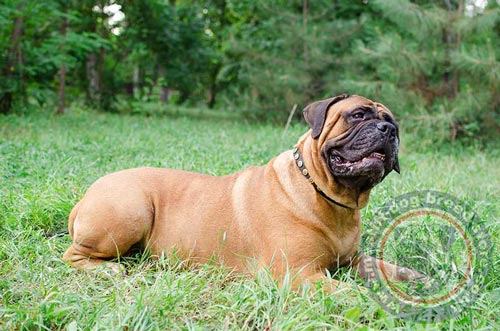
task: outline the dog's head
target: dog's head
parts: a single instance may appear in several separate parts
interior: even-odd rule
[[[364,192],[369,190],[381,181],[393,170],[399,173],[398,155],[399,137],[398,126],[392,114],[388,108],[381,104],[360,96],[342,95],[313,103],[304,108],[304,116],[311,129],[311,138],[315,140],[322,159],[336,182],[350,189],[354,189],[359,192]]]

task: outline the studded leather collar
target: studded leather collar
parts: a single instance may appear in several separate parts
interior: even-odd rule
[[[293,157],[297,166],[301,172],[304,177],[310,182],[315,189],[323,198],[332,203],[344,208],[349,209],[354,209],[336,201],[327,195],[319,188],[310,175],[309,172],[306,167],[301,154],[298,148],[296,147],[293,151]]]

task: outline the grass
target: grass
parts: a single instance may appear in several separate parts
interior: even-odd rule
[[[226,174],[248,166],[265,164],[271,157],[292,146],[306,128],[302,123],[294,124],[284,135],[281,127],[253,124],[229,118],[197,118],[177,116],[124,116],[73,111],[59,118],[42,114],[0,117],[0,311],[0,330],[203,330],[207,329],[254,330],[383,329],[420,330],[496,330],[500,328],[498,317],[500,313],[500,267],[498,253],[494,251],[491,271],[485,278],[485,288],[473,307],[457,314],[452,319],[425,324],[397,318],[386,312],[367,293],[355,289],[360,280],[352,280],[348,272],[336,276],[352,286],[352,290],[333,294],[290,291],[287,287],[279,288],[264,272],[253,279],[244,278],[212,265],[204,265],[194,269],[185,268],[171,256],[153,263],[144,255],[125,261],[130,274],[116,277],[78,272],[62,262],[60,257],[70,242],[68,236],[45,238],[44,233],[65,230],[67,217],[71,209],[92,182],[103,175],[116,170],[146,165],[182,169],[218,175]],[[420,139],[403,131],[400,161],[403,175],[392,174],[373,191],[370,205],[363,211],[365,231],[370,231],[369,220],[373,217],[377,206],[398,195],[416,190],[431,189],[450,193],[468,203],[485,223],[495,248],[499,244],[500,151],[494,144],[482,149],[458,146],[419,146]]]

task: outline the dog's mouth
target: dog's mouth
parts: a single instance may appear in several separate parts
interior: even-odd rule
[[[361,165],[368,162],[379,161],[383,163],[385,162],[386,156],[384,151],[374,151],[368,155],[360,158],[356,160],[349,160],[336,153],[330,153],[330,162],[331,166],[336,167],[351,167]]]
[[[371,188],[383,180],[384,177],[392,170],[395,160],[395,153],[388,147],[380,146],[377,148],[373,148],[367,151],[336,149],[331,149],[328,153],[327,162],[331,172],[336,179],[342,184],[346,186],[364,191]]]

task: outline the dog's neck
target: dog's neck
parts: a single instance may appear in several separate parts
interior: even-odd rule
[[[326,162],[321,154],[320,149],[316,140],[312,139],[310,131],[301,137],[299,141],[296,145],[302,155],[303,161],[307,169],[309,174],[320,190],[339,204],[352,209],[362,209],[367,205],[369,198],[370,190],[361,192],[355,188],[349,188],[339,183],[331,173]]]
[[[303,158],[300,151],[298,147],[295,147],[293,151],[293,157],[298,168],[302,174],[310,183],[315,189],[324,199],[333,204],[347,209],[354,209],[341,203],[337,201],[328,195],[320,189],[314,180],[309,173],[307,168],[304,163]]]

